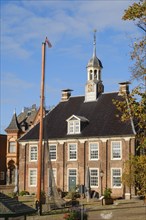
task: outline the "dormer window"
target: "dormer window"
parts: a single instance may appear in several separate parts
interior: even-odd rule
[[[85,117],[72,115],[69,119],[67,119],[68,126],[67,127],[68,131],[66,132],[69,134],[77,134],[81,133],[81,127],[82,123],[84,123],[88,121]]]
[[[76,134],[80,133],[80,121],[78,119],[74,118],[73,118],[69,120],[68,123],[68,134]]]

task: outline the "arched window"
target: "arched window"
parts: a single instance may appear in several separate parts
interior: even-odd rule
[[[92,80],[92,70],[90,70],[89,76],[89,80]]]
[[[97,79],[97,70],[94,70],[94,79]]]

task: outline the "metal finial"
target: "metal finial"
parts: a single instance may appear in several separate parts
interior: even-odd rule
[[[94,30],[94,46],[96,43],[96,34],[97,30],[95,28]]]

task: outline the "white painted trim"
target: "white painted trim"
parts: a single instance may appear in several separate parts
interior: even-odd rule
[[[108,137],[102,137],[82,138],[78,137],[80,138],[72,138],[70,139],[69,137],[64,139],[59,139],[57,138],[52,140],[48,140],[48,144],[56,142],[55,143],[59,142],[57,143],[62,144],[65,142],[67,143],[70,142],[76,142],[85,143],[86,141],[90,142],[88,141],[98,141],[105,142],[109,140],[113,140],[122,139],[126,141],[129,141],[131,139],[135,139],[135,135],[131,136],[118,136],[110,137],[112,136]],[[26,144],[38,144],[38,141],[30,141],[26,142],[26,141],[23,142],[24,141],[18,143],[25,145]],[[44,144],[44,140],[42,143]]]
[[[80,121],[80,118],[73,114],[73,115],[69,117],[66,121],[68,122],[69,121],[73,118],[77,118],[75,119]],[[74,120],[73,119],[73,121],[74,121]]]

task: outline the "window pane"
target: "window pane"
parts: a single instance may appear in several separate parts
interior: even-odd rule
[[[10,142],[9,145],[9,153],[16,153],[16,142]]]
[[[112,142],[112,157],[113,159],[117,159],[121,158],[121,147],[120,142]]]
[[[30,186],[36,186],[37,184],[36,185],[37,181],[37,171],[35,168],[34,170],[30,170]]]
[[[68,133],[71,134],[75,134],[80,132],[80,121],[76,120],[71,120],[73,121],[69,121],[68,124],[69,128],[68,126]]]
[[[69,172],[69,176],[76,176],[76,169],[70,169]]]
[[[113,182],[113,187],[121,187],[121,170],[119,169],[114,169],[112,170]]]
[[[50,160],[56,160],[56,145],[51,145],[50,144],[49,149]]]
[[[80,129],[80,125],[79,121],[75,121],[74,123],[75,127],[75,133],[79,133]]]
[[[69,144],[69,159],[77,159],[77,154],[76,145],[75,144],[71,144],[70,146]]]
[[[31,146],[30,151],[30,160],[33,161],[37,161],[37,146]]]
[[[90,169],[90,185],[93,186],[98,186],[98,170],[96,169]]]
[[[91,143],[90,146],[90,159],[98,159],[98,144],[96,143]]]
[[[73,121],[70,121],[69,124],[69,133],[73,133]]]

